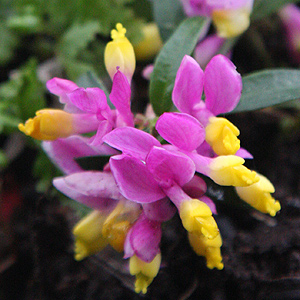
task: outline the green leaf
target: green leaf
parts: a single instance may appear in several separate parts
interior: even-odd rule
[[[19,110],[19,115],[22,120],[25,120],[35,115],[35,111],[45,108],[46,104],[45,95],[44,97],[45,88],[44,84],[39,81],[37,74],[37,62],[35,59],[31,59],[21,68],[18,75],[21,82],[20,90],[16,98],[16,102],[18,106]]]
[[[254,20],[261,19],[277,11],[283,6],[287,4],[299,2],[299,0],[256,0],[254,4],[252,15],[251,14],[251,19]]]
[[[238,112],[255,110],[279,104],[289,101],[299,99],[300,97],[300,70],[282,69],[278,69],[274,70],[266,70],[253,73],[243,77],[243,88],[241,98],[239,103],[233,112]]]
[[[175,32],[164,46],[156,59],[153,72],[151,76],[150,85],[150,101],[156,114],[159,115],[171,109],[172,105],[172,101],[171,96],[177,71],[184,56],[191,54],[201,35],[206,28],[208,20],[203,17],[192,17],[194,18],[189,18],[182,22]]]
[[[179,23],[183,20],[185,16],[182,7],[182,5],[179,0],[153,0],[153,12],[154,20],[157,24],[159,28],[162,39],[165,41],[167,40],[177,27]]]
[[[72,27],[68,29],[62,38],[59,48],[63,56],[70,58],[76,58],[79,53],[85,48],[86,48],[89,43],[95,39],[96,33],[100,32],[100,26],[99,22],[95,21],[89,21],[83,24],[76,23],[72,25]]]

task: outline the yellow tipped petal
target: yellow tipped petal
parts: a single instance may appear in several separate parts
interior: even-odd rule
[[[212,148],[217,155],[233,155],[239,150],[240,146],[240,142],[237,137],[240,133],[237,127],[235,126],[225,118],[213,117],[209,119],[209,124],[205,127],[206,135],[206,141]]]
[[[88,215],[77,223],[74,228],[73,232],[75,239],[75,247],[74,251],[76,260],[81,260],[102,250],[108,243],[106,239],[102,234],[102,227],[106,217],[107,216],[102,214],[98,211],[94,211]]]
[[[148,23],[150,24],[146,24],[143,28],[143,40],[136,45],[134,47],[135,53],[137,60],[147,60],[153,58],[159,51],[162,48],[163,44],[162,40],[160,36],[158,26],[154,23]]]
[[[234,155],[228,155],[226,156],[221,156],[214,158],[212,162],[209,166],[210,170],[209,175],[216,183],[225,186],[248,186],[255,183],[259,181],[259,177],[255,172],[250,170],[244,166],[243,167],[244,159]]]
[[[200,235],[203,235],[209,239],[213,239],[215,237],[219,234],[219,230],[217,225],[213,217],[212,218],[212,213],[208,205],[201,201],[197,199],[194,199],[185,201],[181,204],[180,211],[180,217],[182,221],[184,228],[189,232],[193,232]]]
[[[211,269],[216,268],[220,270],[223,269],[224,265],[222,262],[222,257],[221,253],[220,248],[222,245],[222,240],[220,234],[219,234],[213,239],[209,239],[204,236],[200,236],[198,235],[193,233],[189,233],[188,235],[190,244],[197,255],[205,257],[207,262],[207,267]]]
[[[281,209],[280,203],[270,195],[275,192],[275,188],[272,184],[267,178],[260,174],[258,174],[260,180],[256,183],[247,187],[236,187],[236,190],[240,198],[256,209],[263,213],[271,214],[271,216],[275,216],[277,212]]]
[[[56,109],[45,109],[36,112],[36,117],[29,119],[23,124],[18,125],[19,130],[29,136],[38,140],[54,140],[58,138],[64,138],[69,136],[74,133],[73,119],[72,115],[62,110]]]
[[[104,58],[105,65],[108,72],[112,80],[118,68],[126,77],[130,83],[135,69],[135,56],[133,46],[125,36],[126,30],[122,25],[123,24],[117,23],[116,28],[111,31],[111,35],[112,41],[107,44],[105,49]]]
[[[212,18],[213,22],[216,27],[219,36],[225,38],[232,38],[237,36],[241,34],[249,28],[250,22],[250,16],[251,10],[248,8],[240,8],[242,9],[230,10],[215,10],[212,14]]]
[[[138,206],[132,205],[126,205],[121,200],[119,203],[106,219],[103,225],[102,230],[102,234],[107,240],[110,245],[117,251],[122,252],[124,248],[124,244],[126,236],[128,232],[132,225],[138,217],[140,211]]]
[[[147,289],[153,280],[157,275],[158,274],[161,262],[161,255],[160,253],[156,255],[156,257],[149,263],[145,262],[140,259],[135,255],[133,255],[130,259],[129,266],[130,274],[136,276],[135,288],[135,292],[138,293],[142,292],[143,294],[147,294]]]

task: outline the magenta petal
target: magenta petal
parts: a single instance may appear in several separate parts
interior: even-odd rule
[[[96,147],[97,147],[103,144],[103,137],[112,130],[112,126],[109,121],[105,120],[104,120],[100,122],[99,121],[99,125],[97,130],[96,135],[95,135],[91,138],[90,145]]]
[[[107,114],[102,118],[108,119],[107,113],[108,115],[110,111],[109,105],[108,107],[105,93],[100,89],[98,88],[89,88],[85,89],[83,88],[79,88],[74,91],[68,94],[68,96],[72,104],[73,104],[84,112],[98,114]]]
[[[172,95],[173,103],[177,107],[179,111],[186,113],[191,114],[196,104],[201,101],[201,98],[203,90],[203,72],[201,68],[197,62],[190,56],[186,55],[183,59],[179,68],[176,76],[175,83]]]
[[[155,178],[160,184],[164,188],[168,188],[175,184],[181,186],[191,180],[194,175],[195,171],[195,166],[192,160],[187,156],[178,152],[172,152],[160,147],[154,147],[149,153],[147,157],[146,164],[148,168]]]
[[[162,234],[161,227],[161,223],[156,221],[149,220],[143,213],[137,221],[133,226],[130,233],[129,238],[130,247],[124,247],[126,251],[132,249],[135,255],[145,262],[151,262],[160,251],[159,246],[161,239]],[[129,255],[133,253],[130,250],[129,253],[125,253],[125,257],[129,257]]]
[[[64,103],[68,103],[69,102],[69,98],[65,95],[69,93],[70,93],[79,87],[73,82],[69,80],[59,78],[55,77],[50,80],[47,81],[46,85],[48,89],[51,93],[56,95],[60,97],[60,102]]]
[[[253,155],[245,149],[244,148],[240,148],[236,153],[236,154],[234,155],[239,156],[245,159],[253,159]]]
[[[160,142],[151,135],[141,130],[131,127],[123,127],[121,128],[117,128],[103,137],[103,141],[113,147],[123,152],[124,154],[128,154],[142,160],[145,160],[148,153],[153,146],[160,146]]]
[[[159,134],[167,141],[180,149],[187,151],[193,151],[201,145],[205,139],[205,130],[198,120],[191,116],[187,114],[181,113],[165,113],[161,115],[156,124],[156,128]]]
[[[165,197],[164,193],[149,171],[144,163],[137,159],[126,155],[119,155],[111,157],[110,162],[110,167],[116,181],[123,196],[130,200],[140,203],[146,203],[153,202]]]
[[[142,204],[143,208],[143,210],[148,219],[149,219],[160,222],[164,222],[169,220],[173,217],[176,212],[176,208],[167,197],[160,200],[150,203],[146,203]]]
[[[240,74],[236,71],[236,67],[229,59],[222,55],[217,55],[210,61],[205,70],[204,77],[204,90],[206,98],[205,100],[206,106],[214,115],[218,115],[224,113],[232,111],[236,106],[240,99],[242,88],[242,79]]]
[[[118,71],[116,71],[118,72],[114,75],[113,80],[112,90],[110,95],[110,99],[112,103],[113,103],[122,119],[122,120],[125,124],[124,125],[130,126],[134,126],[133,114],[132,114],[130,106],[131,102],[130,103],[131,93],[130,85],[126,77],[122,72]]]
[[[80,136],[73,136],[63,139],[59,139],[52,141],[44,141],[42,144],[43,149],[50,158],[64,173],[68,174],[76,172],[82,171],[79,165],[75,162],[74,158],[78,157],[99,155],[99,153],[93,148],[88,145],[88,139]],[[109,154],[113,154],[114,150],[108,147],[104,148],[108,151],[107,155]]]
[[[94,171],[86,171],[72,174],[64,177],[58,177],[53,180],[53,184],[58,190],[66,195],[71,198],[81,203],[94,209],[101,209],[101,210],[109,208],[117,204],[115,200],[123,199],[111,173],[98,172]]]
[[[207,186],[204,180],[200,177],[195,175],[189,182],[185,184],[182,188],[186,194],[187,193],[191,198],[199,198],[203,196],[207,189]]]

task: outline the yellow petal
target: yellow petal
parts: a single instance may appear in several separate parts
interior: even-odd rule
[[[107,216],[98,211],[94,211],[88,215],[77,223],[74,228],[73,232],[75,239],[75,260],[81,260],[88,256],[92,255],[98,252],[104,248],[108,243],[106,238],[102,234],[102,227],[104,222]]]
[[[217,10],[213,11],[212,15],[212,19],[215,26],[216,26],[217,32],[220,37],[227,38],[232,38],[237,36],[241,34],[249,28],[250,22],[250,14],[251,10],[248,8],[242,8],[234,10]]]
[[[267,178],[260,174],[258,174],[260,180],[256,183],[247,187],[236,187],[236,190],[240,198],[253,207],[263,213],[271,214],[271,216],[275,216],[277,212],[281,209],[280,203],[270,195],[275,192],[275,188],[272,184]]]
[[[213,159],[212,163],[210,163],[209,168],[210,168],[209,175],[217,184],[225,186],[248,186],[254,183],[259,181],[259,177],[255,172],[250,170],[244,166],[243,167],[244,159],[234,155],[227,155],[225,156],[219,156]]]
[[[18,129],[27,135],[32,137],[38,140],[54,140],[58,138],[64,138],[69,136],[74,133],[73,119],[73,115],[62,110],[56,109],[45,109],[36,112],[36,117],[28,119],[24,124],[19,124]]]
[[[194,232],[207,237],[207,238],[212,239],[219,234],[219,230],[217,225],[213,217],[212,218],[212,213],[208,205],[201,201],[197,199],[194,199],[185,201],[181,204],[180,211],[180,217],[182,221],[184,228],[189,232]]]
[[[132,45],[129,41],[125,36],[126,30],[122,25],[123,24],[117,23],[116,28],[111,31],[111,36],[113,40],[106,45],[104,56],[104,60],[106,68],[112,80],[114,76],[117,71],[117,67],[126,77],[130,83],[134,72],[136,63],[134,50]]]
[[[240,142],[237,137],[240,133],[237,127],[227,120],[228,119],[217,117],[213,117],[209,119],[209,122],[205,129],[206,133],[206,141],[212,148],[217,155],[233,155],[239,150],[240,146]]]

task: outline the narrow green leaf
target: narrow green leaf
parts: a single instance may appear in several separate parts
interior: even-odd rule
[[[300,97],[300,70],[284,69],[277,69],[275,70],[266,70],[253,73],[244,77],[243,78],[243,89],[241,98],[239,103],[233,112],[238,112],[255,110],[279,104],[289,101],[299,99]]]
[[[256,0],[254,6],[251,18],[253,20],[261,19],[277,11],[283,6],[287,4],[299,2],[299,0]]]
[[[156,59],[153,72],[151,76],[150,85],[150,101],[156,114],[159,115],[171,109],[172,105],[172,101],[171,96],[177,71],[184,56],[191,54],[201,35],[206,28],[208,23],[207,18],[201,17],[192,17],[194,18],[189,18],[182,22],[175,32],[164,46]]]
[[[182,5],[179,0],[153,0],[153,12],[154,20],[157,24],[159,28],[162,39],[165,41],[167,40],[177,27],[179,23],[183,20],[185,16],[182,7]]]

